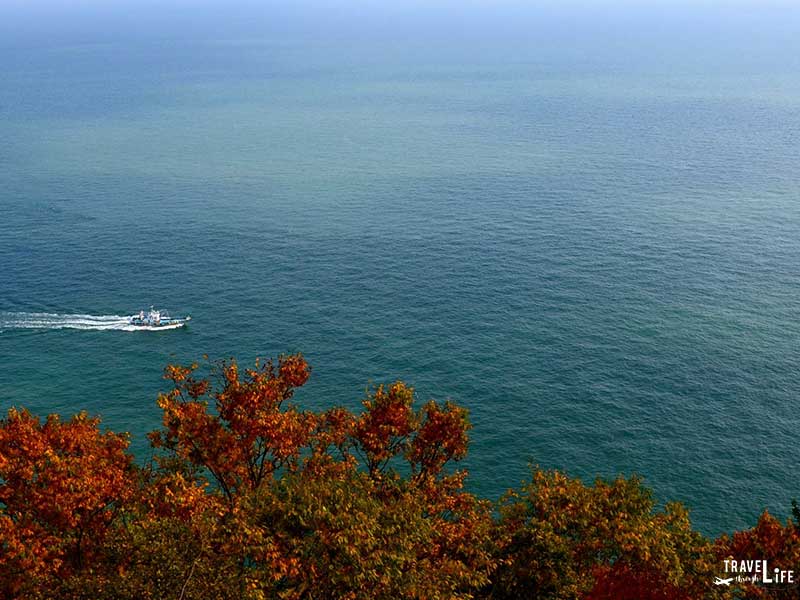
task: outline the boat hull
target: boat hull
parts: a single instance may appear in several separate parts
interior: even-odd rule
[[[150,330],[167,330],[180,328],[186,326],[191,319],[191,317],[181,318],[174,318],[160,319],[159,321],[155,321],[145,318],[143,319],[137,316],[130,318],[130,325],[133,329]]]

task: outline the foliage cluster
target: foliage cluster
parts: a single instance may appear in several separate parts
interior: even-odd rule
[[[713,585],[726,557],[768,559],[772,566],[800,571],[800,532],[793,521],[782,524],[765,512],[755,528],[709,541],[692,528],[686,509],[676,503],[660,508],[638,478],[597,479],[591,486],[558,472],[533,469],[530,482],[493,504],[464,491],[465,472],[453,465],[467,455],[469,424],[466,410],[450,402],[429,402],[417,410],[412,389],[399,382],[370,391],[359,415],[340,407],[321,412],[303,411],[291,401],[295,390],[307,382],[311,370],[302,355],[290,355],[243,370],[233,361],[218,364],[207,377],[199,377],[197,366],[169,366],[164,373],[173,388],[157,398],[163,413],[163,427],[149,436],[157,454],[150,464],[137,466],[128,450],[128,436],[100,430],[99,420],[82,413],[65,422],[55,415],[43,421],[24,410],[11,409],[0,423],[0,598],[131,599],[487,599],[686,600],[705,598],[797,598],[798,586],[767,590],[750,584]]]

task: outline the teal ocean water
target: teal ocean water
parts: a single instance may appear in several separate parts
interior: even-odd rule
[[[340,404],[357,409],[367,384],[403,379],[416,387],[420,400],[452,398],[470,409],[474,427],[468,466],[471,490],[494,499],[526,478],[529,461],[584,477],[640,472],[661,500],[684,500],[701,530],[713,534],[751,524],[764,507],[784,516],[800,488],[797,482],[800,373],[800,76],[785,55],[751,64],[749,56],[622,55],[613,60],[588,54],[543,52],[533,48],[423,47],[361,42],[155,41],[3,46],[0,97],[0,409],[23,405],[38,413],[87,411],[101,415],[107,427],[131,432],[136,453],[148,456],[145,434],[161,422],[155,401],[166,362],[235,356],[242,360],[302,350],[314,367],[313,378],[296,400],[311,409]],[[115,319],[151,305],[194,316],[190,328],[164,332],[128,332]]]

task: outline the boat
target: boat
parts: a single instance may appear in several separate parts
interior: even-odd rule
[[[142,310],[136,315],[129,317],[129,323],[133,328],[150,329],[172,329],[185,326],[191,320],[191,316],[181,317],[171,317],[166,311],[158,310],[151,306],[148,312]]]

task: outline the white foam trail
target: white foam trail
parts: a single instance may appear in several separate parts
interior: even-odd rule
[[[131,316],[117,315],[58,314],[50,313],[0,312],[0,330],[9,329],[68,329],[91,330],[109,330],[130,331],[175,329],[181,327],[182,323],[158,327],[146,327],[134,326],[130,324]]]

